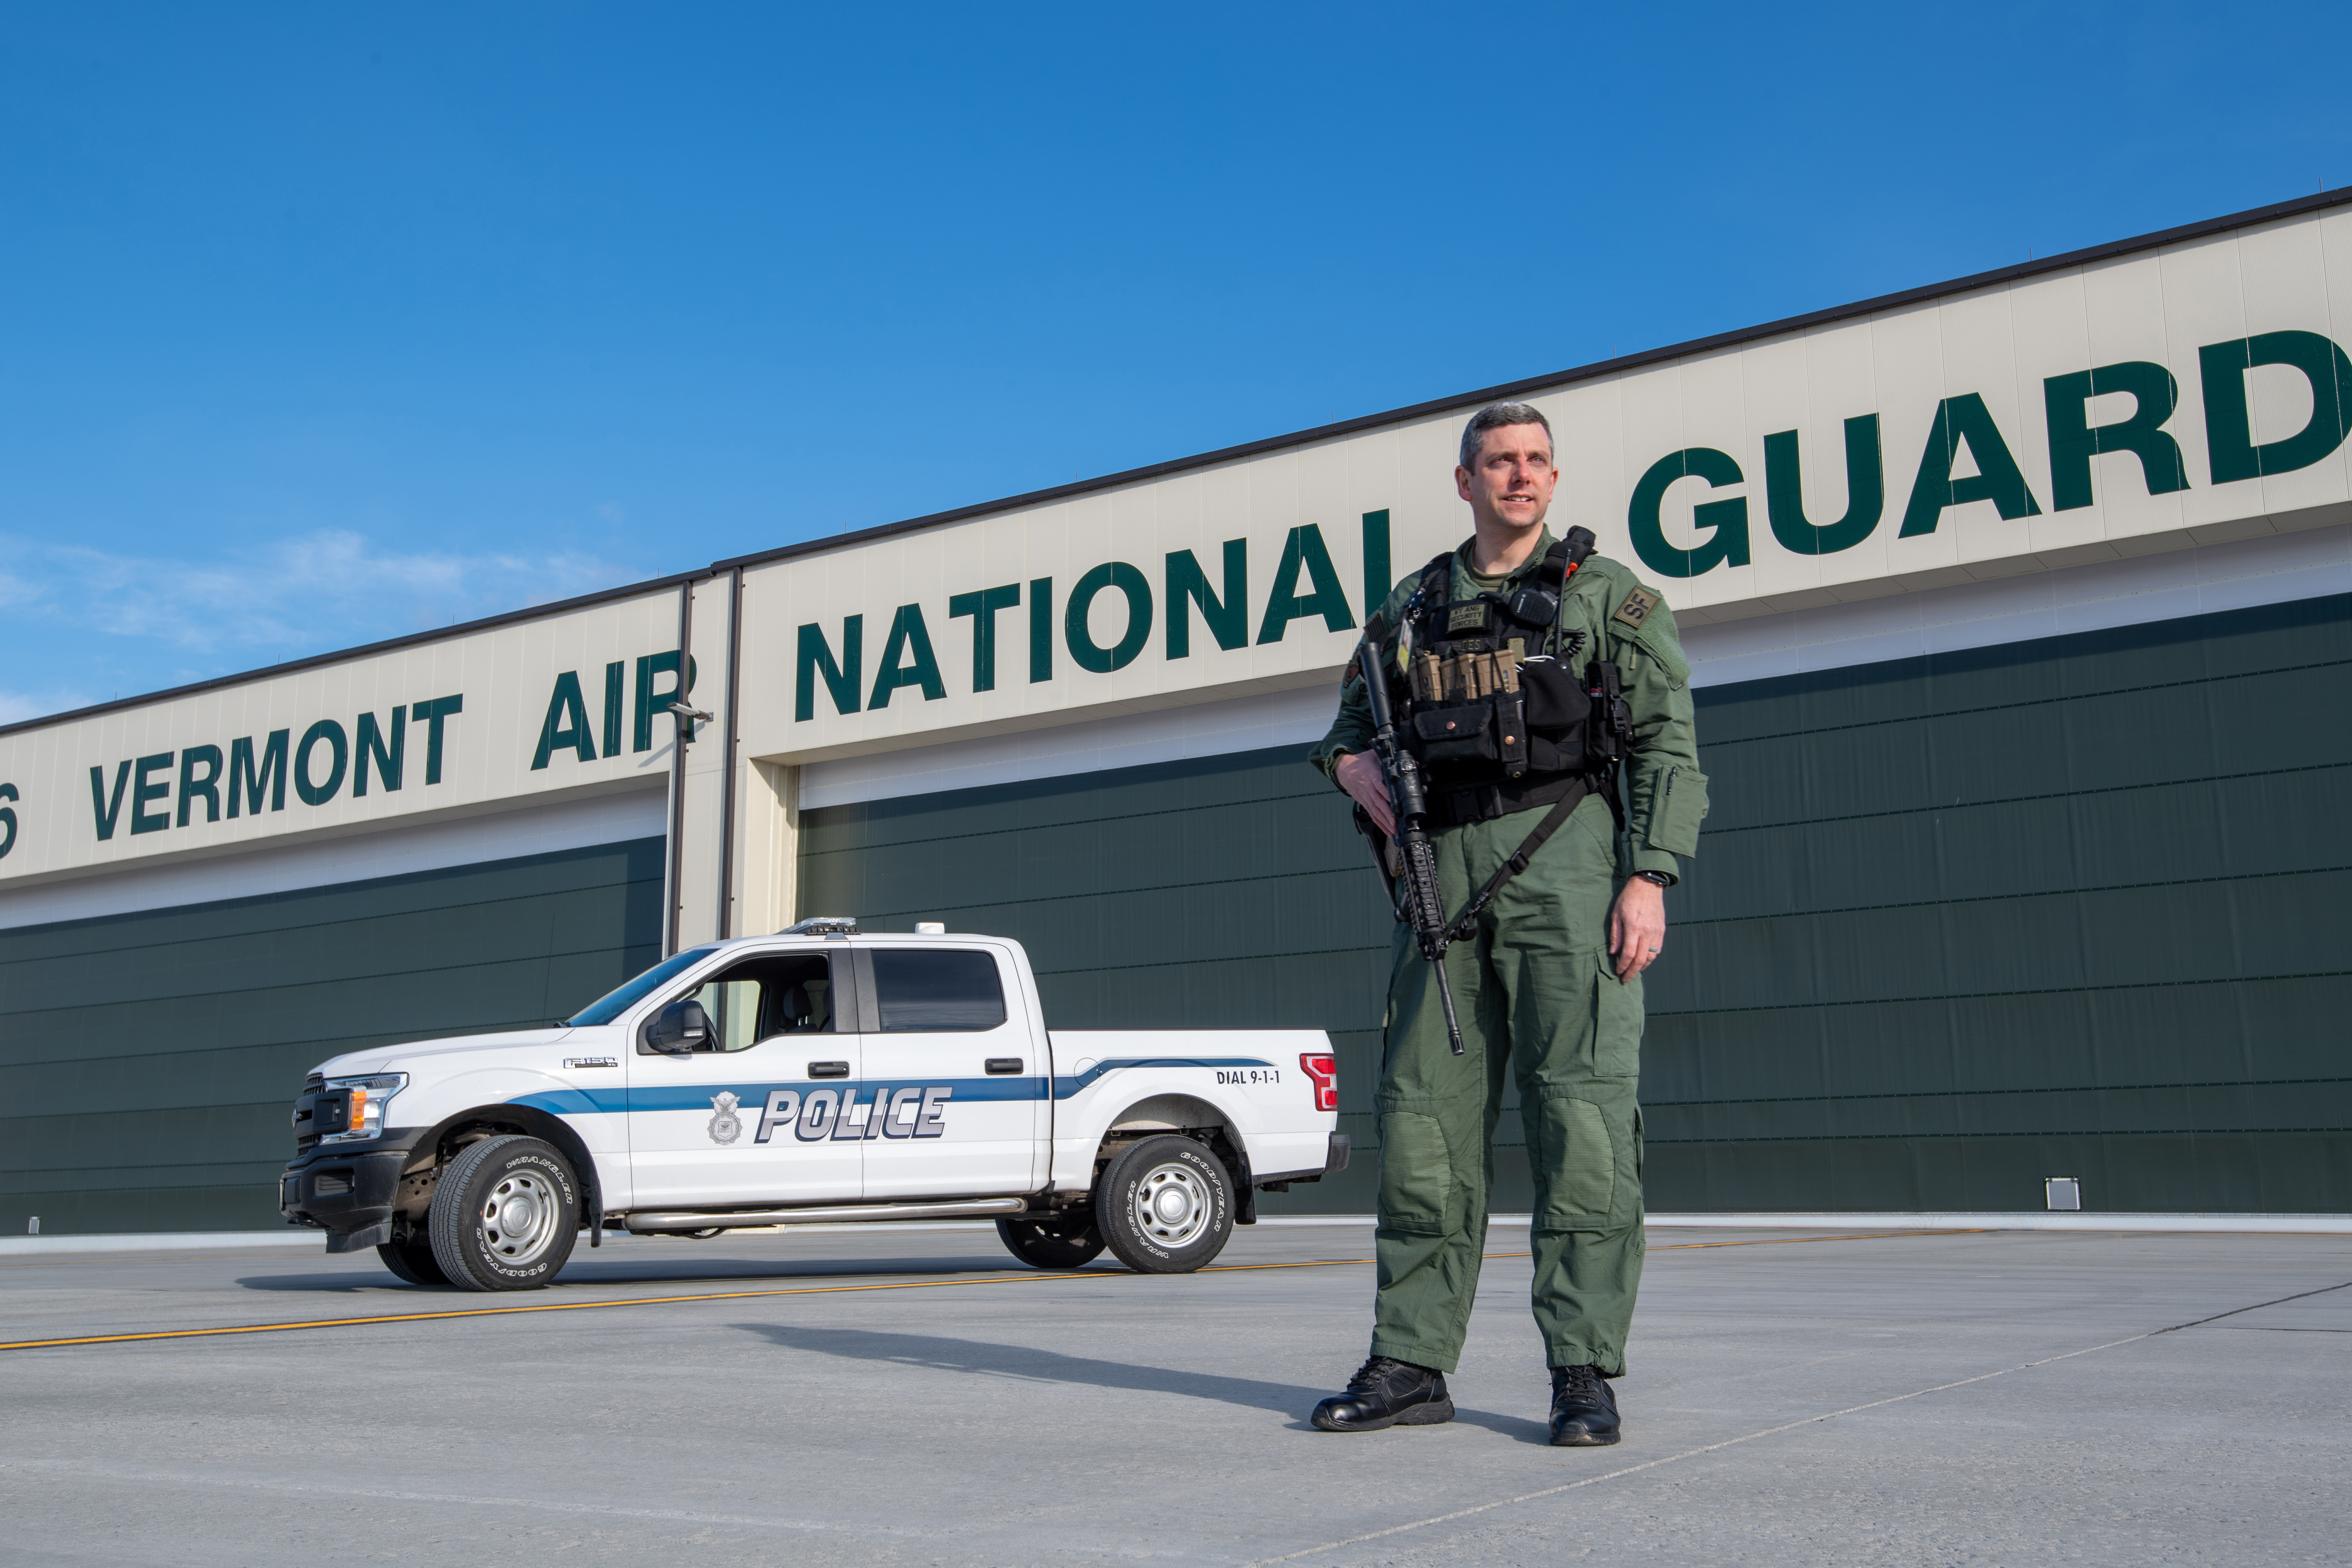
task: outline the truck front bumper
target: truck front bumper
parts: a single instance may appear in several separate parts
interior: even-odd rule
[[[280,1209],[289,1224],[325,1229],[329,1254],[356,1251],[389,1241],[401,1177],[413,1148],[428,1129],[395,1130],[382,1138],[353,1145],[322,1145],[304,1152],[288,1166],[280,1179]]]

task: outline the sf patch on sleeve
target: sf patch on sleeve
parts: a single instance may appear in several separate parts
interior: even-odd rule
[[[1661,601],[1657,595],[1638,587],[1630,591],[1610,619],[1638,630]]]

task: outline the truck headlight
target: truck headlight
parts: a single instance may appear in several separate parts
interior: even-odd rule
[[[329,1079],[323,1087],[331,1093],[341,1092],[348,1096],[348,1111],[344,1131],[322,1135],[320,1142],[365,1141],[380,1137],[385,1124],[385,1112],[392,1099],[409,1083],[407,1073],[388,1073],[359,1077]]]

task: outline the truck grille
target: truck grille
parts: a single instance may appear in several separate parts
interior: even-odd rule
[[[315,1116],[316,1096],[323,1089],[324,1081],[323,1073],[314,1072],[307,1076],[295,1105],[293,1119],[298,1154],[310,1151],[318,1145],[320,1136]]]

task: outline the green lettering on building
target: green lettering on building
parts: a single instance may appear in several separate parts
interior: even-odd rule
[[[1750,561],[1748,504],[1745,497],[1700,503],[1694,508],[1693,523],[1708,535],[1696,549],[1683,550],[1670,543],[1664,535],[1661,514],[1664,497],[1671,485],[1685,478],[1702,479],[1712,489],[1744,483],[1744,474],[1735,458],[1714,448],[1693,447],[1667,455],[1651,466],[1635,486],[1628,510],[1628,532],[1637,555],[1647,567],[1665,577],[1693,577],[1723,564],[1745,567]]]
[[[1847,505],[1843,514],[1835,523],[1812,524],[1804,512],[1798,430],[1765,436],[1767,518],[1775,539],[1787,550],[1801,555],[1825,555],[1854,547],[1870,535],[1883,517],[1885,503],[1884,467],[1878,415],[1848,417],[1843,423]]]
[[[2179,443],[2161,428],[2179,406],[2179,384],[2165,366],[2148,362],[2126,362],[2044,379],[2044,397],[2052,475],[2053,510],[2061,511],[2094,505],[2093,458],[2100,453],[2130,452],[2138,458],[2146,488],[2151,496],[2189,489]],[[2095,427],[2088,425],[2087,404],[2091,397],[2117,393],[2132,395],[2137,405],[2127,418]]]
[[[2335,452],[2352,430],[2352,361],[2334,341],[2309,331],[2280,331],[2202,347],[2199,350],[2211,481],[2215,485],[2294,470],[2315,464]],[[2300,372],[2311,384],[2314,409],[2305,427],[2292,437],[2256,446],[2245,386],[2245,372],[2261,365],[2287,365]]]
[[[231,743],[228,773],[228,818],[236,819],[247,806],[257,816],[263,809],[264,785],[268,787],[268,809],[274,812],[285,809],[289,730],[272,731],[267,738],[257,771],[252,737],[239,738]]]
[[[111,840],[118,825],[131,763],[126,760],[118,764],[110,797],[106,784],[102,765],[92,765],[89,771],[96,836],[100,842]]]
[[[1030,585],[1029,643],[1029,681],[1034,684],[1050,681],[1053,677],[1055,638],[1053,618],[1053,579],[1049,576],[1033,579]]]
[[[407,722],[406,705],[393,707],[387,741],[385,731],[380,731],[373,710],[358,715],[354,745],[353,795],[355,798],[367,795],[372,762],[386,793],[402,789]]]
[[[1256,640],[1259,645],[1281,642],[1292,620],[1319,616],[1329,632],[1351,630],[1357,625],[1318,526],[1309,524],[1290,529],[1276,574]],[[1311,585],[1311,592],[1303,595],[1297,592],[1302,571]]]
[[[635,695],[632,750],[640,753],[653,747],[653,719],[656,712],[666,711],[669,703],[685,700],[690,693],[696,675],[693,660],[686,658],[684,678],[680,679],[681,654],[677,649],[640,657],[635,662]],[[655,676],[665,672],[672,678],[669,689],[656,691],[652,684]],[[692,739],[691,721],[682,721],[688,741]],[[851,686],[853,708],[855,704],[855,682]]]
[[[887,708],[896,691],[903,686],[918,686],[926,700],[944,700],[946,692],[921,610],[919,604],[907,604],[898,607],[878,663],[877,677],[867,704],[868,710]]]
[[[165,799],[172,793],[169,781],[150,782],[150,773],[169,769],[175,760],[176,752],[168,752],[139,758],[134,767],[131,794],[131,832],[135,835],[162,831],[171,826],[171,816],[168,811],[150,815],[145,809],[147,802]]]
[[[603,700],[602,756],[608,758],[620,754],[622,721],[625,694],[625,661],[614,661],[605,664]]]
[[[1139,656],[1149,638],[1154,613],[1152,595],[1147,580],[1139,569],[1125,562],[1111,562],[1097,566],[1077,579],[1064,613],[1064,633],[1072,658],[1083,668],[1095,673],[1108,673],[1125,667]],[[1126,600],[1127,624],[1118,642],[1108,649],[1093,642],[1088,624],[1089,611],[1096,595],[1107,589],[1117,588]]]
[[[571,753],[582,763],[597,761],[595,742],[577,672],[566,670],[556,676],[530,770],[541,771],[549,767],[553,752],[560,748]]]
[[[348,763],[348,739],[341,723],[331,719],[322,719],[313,723],[305,732],[295,752],[292,772],[296,792],[304,804],[314,806],[324,805],[334,797],[343,784]],[[324,783],[313,783],[311,763],[315,749],[322,743],[328,746],[332,759]]]
[[[200,798],[205,803],[207,823],[217,822],[222,816],[218,787],[224,766],[223,753],[217,745],[205,744],[182,750],[175,825],[184,828],[189,826],[193,805]],[[200,763],[206,768],[201,777],[195,771]]]
[[[1990,500],[2003,521],[2041,514],[2041,509],[1980,395],[1973,393],[1943,399],[1939,404],[1923,452],[1898,536],[1907,538],[1934,532],[1946,508]],[[1951,473],[1963,442],[1978,468],[1978,474],[1955,479]]]
[[[441,784],[445,753],[445,721],[463,711],[463,694],[454,694],[410,705],[410,722],[425,722],[427,726],[425,784],[429,786]]]
[[[836,662],[821,624],[803,624],[797,633],[794,721],[808,721],[814,716],[815,680],[820,675],[837,712],[845,715],[860,710],[863,616],[855,615],[845,617],[840,661]]]
[[[1391,521],[1389,510],[1383,509],[1360,514],[1360,532],[1363,598],[1368,618],[1386,599],[1393,585],[1391,546]]]
[[[1171,552],[1165,556],[1166,627],[1166,658],[1171,660],[1189,657],[1192,610],[1196,609],[1220,650],[1232,651],[1248,645],[1246,539],[1233,539],[1221,543],[1223,594],[1213,588],[1195,554],[1190,550]]]
[[[1018,605],[1022,595],[1018,583],[953,595],[949,601],[950,618],[972,617],[972,689],[976,693],[995,689],[995,617],[999,611]]]

